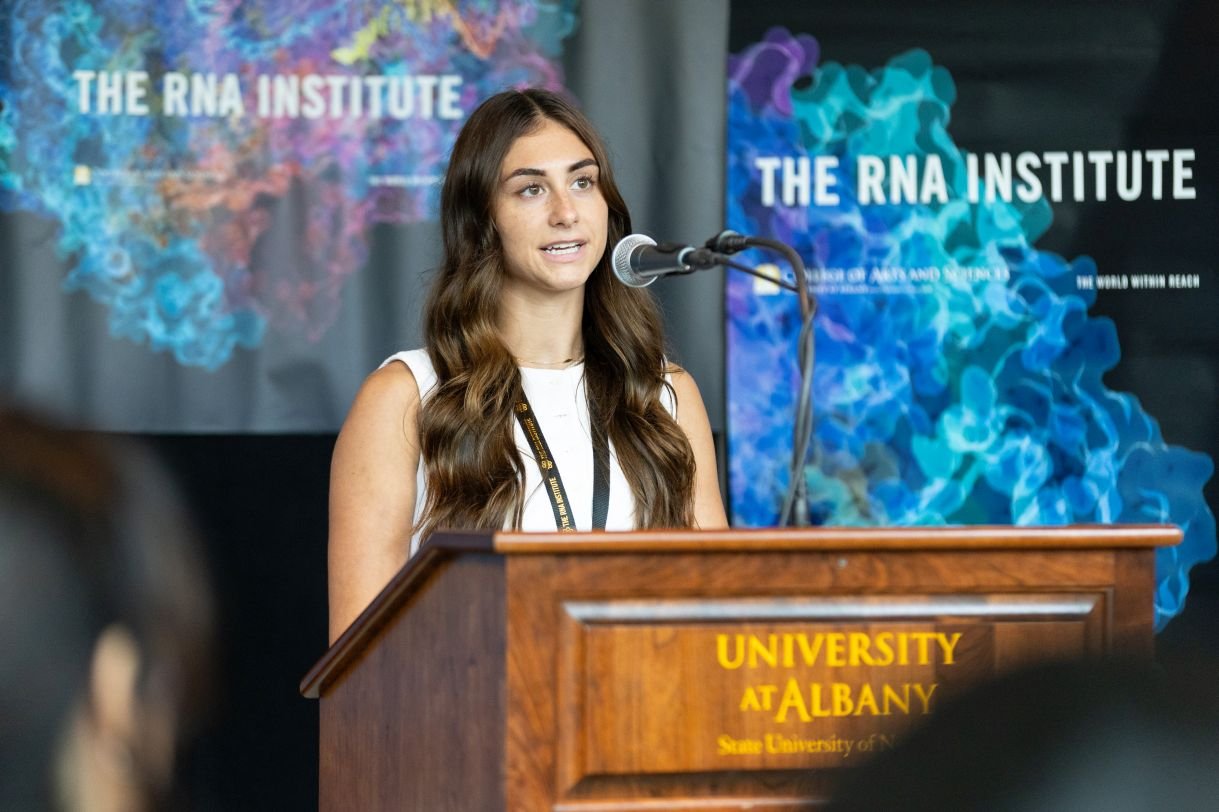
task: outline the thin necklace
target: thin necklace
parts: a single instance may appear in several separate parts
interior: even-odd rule
[[[524,364],[534,366],[547,366],[568,367],[584,360],[583,353],[581,355],[557,361],[538,361],[514,356],[514,360],[520,364]]]

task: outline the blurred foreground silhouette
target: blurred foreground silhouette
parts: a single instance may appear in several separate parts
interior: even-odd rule
[[[55,428],[35,417],[0,409],[0,810],[136,810],[183,808],[189,804],[175,793],[175,756],[198,715],[209,672],[213,608],[207,579],[189,521],[165,473],[143,449],[105,437]]]
[[[1121,812],[1125,810],[1219,810],[1219,784],[1213,776],[1219,758],[1219,723],[1214,712],[1213,696],[1194,695],[1156,668],[1126,662],[1053,663],[1013,672],[942,705],[930,719],[844,781],[832,810],[1071,810],[1075,812]]]

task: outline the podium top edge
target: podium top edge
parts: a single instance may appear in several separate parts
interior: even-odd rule
[[[500,532],[493,535],[492,549],[503,554],[735,552],[797,551],[933,550],[1078,549],[1149,548],[1177,545],[1184,537],[1180,528],[1173,525],[1131,524],[1050,526],[1046,527],[988,526],[848,527],[633,531],[629,532],[600,531],[571,533]],[[450,547],[445,537],[434,538],[437,547]]]

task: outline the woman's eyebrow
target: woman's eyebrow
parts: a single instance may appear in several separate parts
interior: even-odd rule
[[[519,176],[545,176],[545,171],[535,168],[527,167],[523,167],[515,170],[503,179],[506,181]],[[586,158],[570,165],[567,170],[568,174],[589,166],[597,166],[596,158]]]

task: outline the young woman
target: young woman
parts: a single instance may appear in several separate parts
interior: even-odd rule
[[[609,248],[630,231],[629,213],[612,177],[603,143],[586,118],[560,96],[539,89],[498,93],[474,111],[455,143],[440,199],[444,257],[425,310],[425,349],[396,354],[365,380],[339,436],[332,461],[329,552],[330,638],[336,639],[434,529],[445,528],[573,529],[726,526],[708,420],[697,386],[688,374],[665,361],[660,312],[647,292],[622,285],[611,274]],[[550,458],[559,471],[566,498],[554,499],[538,465]]]

